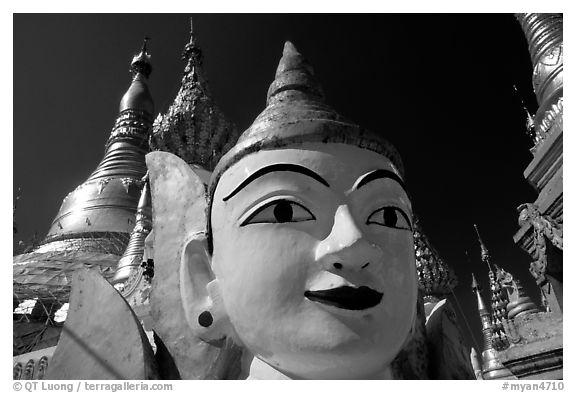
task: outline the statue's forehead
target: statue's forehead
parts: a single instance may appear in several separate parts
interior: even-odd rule
[[[264,168],[281,164],[294,164],[310,170],[318,175],[329,183],[337,183],[344,187],[350,187],[360,176],[377,169],[384,169],[394,173],[400,177],[398,170],[387,157],[374,152],[351,145],[335,143],[320,143],[313,142],[287,146],[273,150],[262,150],[246,156],[226,170],[219,182],[217,192],[218,194],[225,193],[258,171]]]

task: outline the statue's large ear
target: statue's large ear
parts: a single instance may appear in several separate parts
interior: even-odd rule
[[[221,299],[218,281],[214,276],[210,266],[210,258],[207,252],[207,242],[204,233],[193,233],[187,240],[180,264],[180,289],[187,321],[195,335],[205,341],[210,342],[220,340],[230,335],[231,331],[225,309]]]
[[[208,257],[203,248],[206,224],[206,212],[207,204],[205,184],[184,161],[172,154],[164,152],[151,152],[146,157],[151,187],[154,240],[154,264],[155,270],[150,297],[151,315],[154,329],[172,356],[182,378],[187,379],[199,379],[210,378],[209,369],[216,362],[220,352],[218,348],[205,342],[198,334],[199,329],[191,329],[189,321],[193,312],[210,303],[205,295],[208,283],[212,280]],[[189,257],[196,262],[189,270],[185,265]],[[187,279],[194,276],[193,281]],[[181,279],[181,273],[186,276]]]

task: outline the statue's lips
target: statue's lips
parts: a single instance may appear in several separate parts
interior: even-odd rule
[[[379,304],[383,296],[383,294],[366,286],[361,286],[357,288],[346,286],[342,286],[336,288],[324,290],[312,291],[305,291],[304,296],[310,300],[324,304],[350,310],[364,310],[375,306]]]

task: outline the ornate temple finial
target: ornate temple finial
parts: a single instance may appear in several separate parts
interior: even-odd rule
[[[489,312],[480,294],[480,293],[482,289],[480,285],[478,283],[475,277],[474,273],[472,273],[472,282],[471,287],[473,292],[476,294],[477,298],[477,303],[478,309],[482,317],[482,313],[486,313],[489,317]]]
[[[489,252],[487,248],[483,242],[481,236],[480,236],[478,228],[476,224],[473,224],[477,234],[478,239],[481,249],[481,258],[483,262],[487,263],[489,270],[492,271],[492,268],[490,263],[491,259]]]
[[[202,51],[197,44],[193,26],[193,19],[191,16],[190,21],[190,35],[189,42],[185,46],[181,56],[182,60],[187,61],[187,64],[185,69],[185,73],[192,73],[197,79],[198,69],[202,64]]]
[[[212,98],[205,78],[201,69],[202,59],[202,52],[196,41],[191,17],[190,22],[190,40],[185,46],[181,57],[186,63],[179,91],[165,114],[158,116],[154,122],[150,143],[152,150],[167,151],[176,155],[189,164],[198,165],[207,170],[211,171],[222,155],[234,145],[240,133],[234,124],[227,119]]]
[[[474,273],[472,273],[472,282],[471,287],[474,292],[478,291],[482,290],[481,289],[475,277]]]
[[[148,78],[152,72],[151,57],[147,50],[147,42],[150,38],[146,36],[144,38],[140,53],[134,56],[131,65],[131,70],[135,78],[139,73]]]
[[[146,36],[145,36],[143,40],[143,42],[141,50],[142,53],[147,53],[147,42],[150,38]]]
[[[274,79],[267,92],[267,106],[241,136],[236,144],[220,161],[214,170],[210,183],[210,193],[213,193],[222,173],[244,156],[260,150],[275,149],[290,145],[308,142],[331,143],[340,143],[352,145],[381,154],[392,162],[400,177],[404,177],[403,165],[398,151],[379,133],[372,133],[342,116],[324,102],[324,95],[311,66],[297,50],[291,42],[286,42]]]
[[[131,71],[133,75],[133,79],[132,83],[124,95],[120,103],[119,111],[121,112],[127,109],[142,111],[146,112],[152,117],[154,113],[154,106],[152,98],[147,85],[147,80],[152,71],[152,66],[150,61],[151,56],[147,51],[147,42],[149,38],[145,37],[140,53],[134,56],[131,65]]]
[[[526,106],[524,101],[517,88],[515,84],[513,84],[513,88],[520,101],[526,116],[526,132],[529,137],[534,141],[535,137],[535,126],[534,117],[529,111]]]

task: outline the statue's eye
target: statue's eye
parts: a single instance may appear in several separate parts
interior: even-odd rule
[[[282,199],[273,201],[261,207],[249,216],[241,225],[242,226],[259,223],[276,223],[299,222],[312,220],[316,219],[309,210],[300,204],[295,202]]]
[[[379,209],[373,212],[368,218],[366,224],[373,224],[399,229],[412,230],[410,222],[405,212],[400,209],[396,207],[391,206],[387,206]]]

